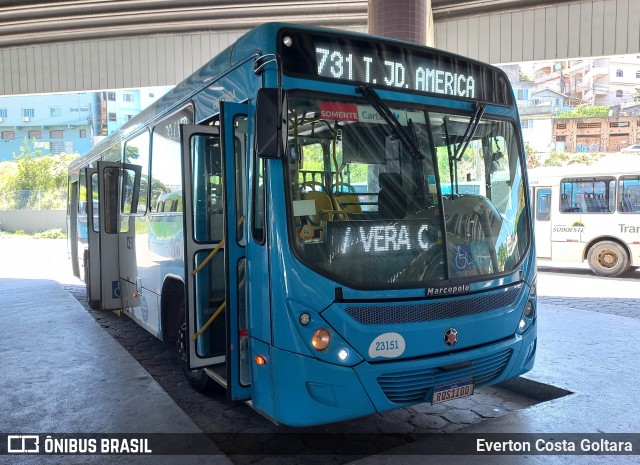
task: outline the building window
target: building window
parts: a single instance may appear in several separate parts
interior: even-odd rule
[[[127,121],[131,120],[134,116],[135,115],[128,114],[127,116],[126,114],[126,119]]]
[[[616,90],[616,97],[623,97],[623,91],[621,90]]]
[[[51,149],[51,153],[55,155],[60,155],[63,151],[64,153],[64,142],[60,141],[58,142],[51,142],[50,149]]]
[[[521,127],[524,129],[531,128],[533,127],[532,120],[521,120]]]
[[[42,137],[42,131],[40,130],[32,130],[28,131],[28,138],[31,139],[41,139]]]
[[[616,72],[616,77],[623,77],[623,71],[622,69],[618,69]]]
[[[85,138],[87,137],[87,133],[86,129],[80,129],[79,133],[79,137],[81,138]]]
[[[123,96],[123,101],[126,102],[134,102],[134,95],[129,93],[124,93]]]
[[[62,130],[54,130],[50,131],[50,138],[53,139],[63,139],[64,137],[64,131]]]
[[[566,129],[566,124],[562,123],[564,124],[556,124],[556,129],[560,130],[562,129]]]
[[[50,110],[50,116],[53,117],[59,117],[62,115],[61,111],[61,107],[51,107]]]
[[[116,113],[108,113],[108,121],[112,121],[113,122],[117,121]]]
[[[610,122],[609,125],[610,128],[616,128],[625,127],[629,127],[631,123],[627,122]]]
[[[114,101],[116,100],[116,96],[115,92],[107,92],[107,100],[110,101]]]
[[[3,131],[1,135],[3,140],[14,140],[15,138],[15,132],[13,131]]]
[[[0,108],[0,118],[7,118],[8,112],[6,108]]]
[[[25,118],[31,118],[35,116],[35,110],[32,108],[26,108],[22,109],[22,117]]]
[[[577,123],[577,128],[580,129],[598,129],[602,127],[602,123]]]
[[[640,79],[640,71],[636,71],[636,78],[639,79]]]
[[[528,100],[529,94],[529,93],[528,89],[517,89],[517,100]]]

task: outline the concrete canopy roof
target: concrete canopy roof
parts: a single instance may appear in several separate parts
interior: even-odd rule
[[[311,2],[302,0],[267,1],[261,0],[39,0],[26,2],[21,0],[8,0],[0,3],[0,48],[58,42],[158,34],[186,33],[200,31],[244,30],[269,21],[288,21],[310,24],[331,24],[336,27],[347,26],[366,26],[368,19],[368,0],[315,0]],[[430,0],[435,21],[505,11],[519,10],[549,4],[565,3],[572,0]]]

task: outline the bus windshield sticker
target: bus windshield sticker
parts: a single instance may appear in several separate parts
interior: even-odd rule
[[[383,357],[388,358],[394,358],[398,357],[404,353],[406,346],[405,340],[402,335],[395,333],[385,333],[375,338],[369,346],[368,353],[371,358]]]

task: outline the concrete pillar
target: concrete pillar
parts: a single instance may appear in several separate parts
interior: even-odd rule
[[[431,5],[431,0],[369,0],[369,32],[374,35],[411,42],[416,44],[434,46],[434,36],[433,17]]]

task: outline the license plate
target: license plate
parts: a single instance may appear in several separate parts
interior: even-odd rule
[[[432,400],[432,404],[435,404],[455,399],[472,395],[474,390],[474,381],[470,379],[450,384],[438,386],[434,388],[434,392]]]

